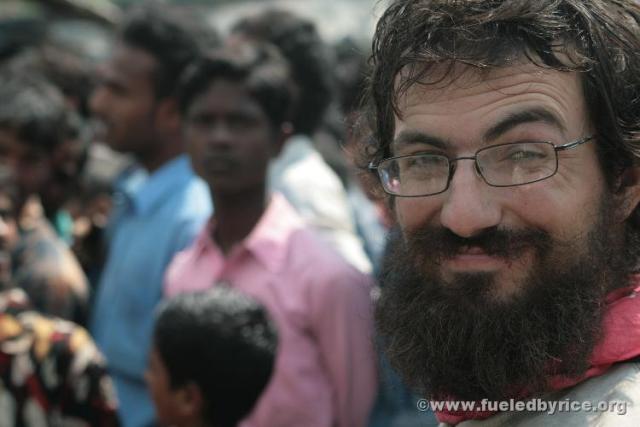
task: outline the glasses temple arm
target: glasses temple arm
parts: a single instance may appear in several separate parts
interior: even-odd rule
[[[573,148],[577,146],[585,143],[588,142],[594,138],[594,136],[589,136],[582,139],[562,145],[559,146],[555,146],[556,151],[561,151]]]

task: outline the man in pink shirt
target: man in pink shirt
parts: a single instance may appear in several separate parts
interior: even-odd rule
[[[279,330],[280,342],[273,379],[251,415],[242,423],[241,427],[359,427],[365,425],[376,394],[377,380],[372,340],[372,316],[369,297],[370,283],[367,277],[355,270],[312,233],[281,195],[267,195],[266,176],[269,162],[279,151],[291,128],[287,121],[292,97],[288,67],[274,50],[246,45],[229,52],[215,52],[191,68],[186,76],[181,95],[181,107],[185,116],[185,134],[194,170],[210,185],[216,213],[192,246],[175,257],[167,272],[165,290],[167,296],[225,285],[254,297],[267,307]]]

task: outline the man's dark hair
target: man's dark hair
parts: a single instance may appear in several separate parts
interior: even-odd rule
[[[293,89],[288,66],[275,47],[262,44],[246,43],[231,49],[226,49],[209,52],[189,67],[185,73],[179,93],[179,103],[181,111],[185,114],[193,100],[204,93],[213,82],[221,80],[242,84],[261,107],[269,119],[274,129],[279,129],[281,125],[290,119],[293,94]]]
[[[332,100],[333,81],[331,71],[329,52],[320,37],[315,26],[312,22],[287,11],[275,10],[269,10],[259,15],[242,19],[234,25],[233,32],[252,38],[271,43],[277,47],[290,64],[294,81],[297,87],[298,92],[292,121],[295,132],[310,135],[319,127],[326,110]]]
[[[601,162],[610,183],[626,168],[635,163],[640,146],[640,7],[632,0],[492,0],[484,1],[462,0],[395,0],[389,7],[379,21],[372,46],[373,50],[371,60],[373,68],[369,86],[370,114],[374,137],[367,151],[367,160],[377,162],[390,155],[390,145],[394,132],[394,114],[401,116],[398,106],[398,98],[415,84],[436,84],[450,76],[456,64],[465,64],[485,71],[514,64],[525,58],[542,68],[579,72],[590,118],[595,127]]]
[[[524,59],[542,68],[567,72],[574,71],[579,73],[590,121],[594,126],[600,163],[609,185],[615,192],[622,172],[636,164],[640,149],[640,7],[632,0],[495,0],[485,1],[461,0],[394,0],[379,20],[373,40],[371,61],[372,67],[368,90],[368,115],[373,135],[362,148],[361,167],[370,162],[377,163],[391,154],[390,147],[394,133],[394,116],[403,117],[398,107],[399,98],[413,85],[439,85],[446,79],[458,76],[455,65],[464,64],[484,73],[500,67],[515,65]],[[636,209],[627,223],[630,242],[640,239],[640,209]]]
[[[232,427],[249,414],[271,378],[275,359],[278,338],[276,330],[265,309],[255,301],[227,288],[215,288],[207,292],[183,294],[164,302],[159,309],[154,335],[155,346],[169,374],[171,387],[175,388],[194,382],[200,389],[203,396],[205,421],[217,427]]]
[[[218,41],[213,29],[209,28],[198,17],[183,8],[149,2],[133,9],[120,29],[119,38],[127,45],[145,51],[155,58],[157,66],[154,72],[154,86],[156,98],[162,98],[174,95],[181,75],[188,64],[197,59],[200,54],[205,48],[216,45]]]
[[[81,126],[78,118],[65,103],[62,93],[54,86],[39,76],[33,75],[18,75],[14,73],[2,72],[0,78],[0,129],[7,130],[14,132],[21,143],[50,152],[67,139],[77,137]]]
[[[74,101],[76,109],[84,119],[89,117],[88,99],[93,88],[93,74],[95,70],[89,60],[69,49],[56,45],[51,44],[23,51],[8,62],[7,68],[16,73],[39,74],[60,89],[64,96]]]

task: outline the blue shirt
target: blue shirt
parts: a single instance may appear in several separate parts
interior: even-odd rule
[[[91,327],[95,340],[107,359],[110,372],[115,382],[120,408],[120,416],[125,427],[142,427],[152,425],[154,418],[154,408],[144,382],[143,376],[147,366],[154,320],[154,310],[162,295],[162,287],[165,270],[175,253],[188,246],[210,216],[212,211],[209,190],[205,183],[194,175],[187,156],[183,155],[167,163],[150,175],[140,168],[129,171],[117,182],[114,198],[114,209],[107,233],[109,252],[99,285],[96,297]]]

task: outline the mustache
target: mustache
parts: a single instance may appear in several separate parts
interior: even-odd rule
[[[495,227],[485,230],[480,234],[470,237],[462,237],[443,227],[431,227],[427,226],[413,232],[405,237],[408,251],[416,255],[422,253],[431,260],[437,262],[457,255],[471,248],[478,248],[491,256],[496,256],[508,259],[514,258],[522,254],[526,249],[535,248],[542,254],[547,253],[553,246],[552,238],[547,232],[537,229],[527,229],[513,230]]]

